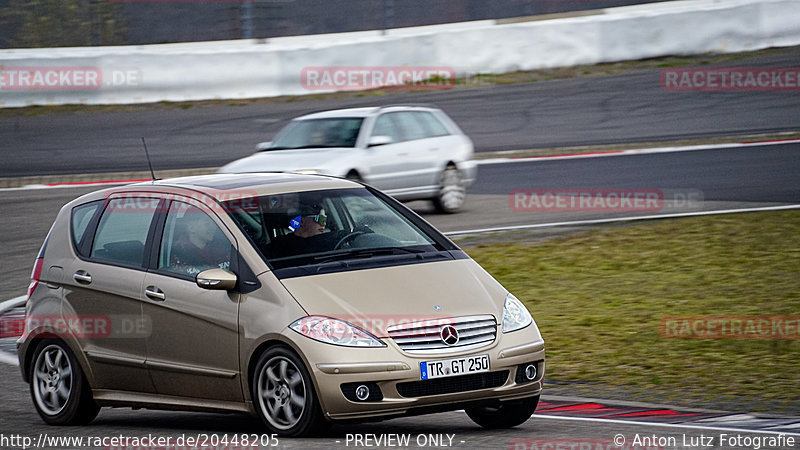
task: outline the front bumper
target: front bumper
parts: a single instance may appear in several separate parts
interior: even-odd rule
[[[383,340],[387,346],[383,348],[359,348],[337,347],[310,340],[296,334],[293,339],[299,344],[313,378],[324,414],[331,420],[353,420],[381,418],[427,412],[459,409],[472,404],[490,404],[540,395],[545,371],[545,359],[544,343],[535,325],[507,334],[499,332],[496,340],[487,346],[466,352],[417,355],[404,352],[389,337]],[[490,361],[489,372],[425,380],[421,380],[420,362],[488,354]],[[371,395],[366,401],[358,401],[353,394],[355,386],[366,384],[373,393],[377,387],[379,395]],[[536,376],[530,380],[521,373],[528,364],[536,364]]]

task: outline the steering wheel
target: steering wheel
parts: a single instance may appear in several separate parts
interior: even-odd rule
[[[359,230],[354,230],[347,234],[339,240],[335,246],[334,246],[333,250],[339,250],[346,243],[350,243],[358,236],[366,233],[365,231]]]

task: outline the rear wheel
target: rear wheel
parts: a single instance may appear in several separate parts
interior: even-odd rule
[[[38,413],[46,423],[53,425],[84,425],[90,423],[97,415],[100,408],[94,401],[88,384],[80,367],[71,351],[62,341],[52,340],[46,340],[40,345],[34,354],[30,387],[32,399]]]
[[[267,349],[259,359],[253,379],[252,393],[255,406],[260,417],[269,430],[282,436],[309,436],[323,431],[327,425],[318,402],[311,378],[301,359],[287,348],[278,346]]]
[[[456,213],[463,205],[466,198],[466,190],[462,182],[461,174],[457,168],[451,164],[441,173],[440,178],[439,190],[436,196],[432,200],[435,207],[439,212],[446,213]]]
[[[515,427],[523,423],[529,419],[534,412],[538,404],[539,396],[519,400],[506,402],[497,407],[474,407],[465,409],[466,413],[474,422],[483,427],[489,429],[498,429]]]

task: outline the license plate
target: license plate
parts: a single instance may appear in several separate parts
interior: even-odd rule
[[[486,372],[490,370],[489,361],[489,356],[484,354],[444,360],[420,362],[421,380],[447,377],[475,373]]]

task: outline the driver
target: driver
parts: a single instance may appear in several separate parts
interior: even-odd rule
[[[288,228],[291,232],[285,236],[275,239],[271,245],[273,255],[279,257],[297,255],[307,253],[314,253],[325,250],[320,245],[320,240],[313,238],[324,234],[327,220],[324,209],[316,205],[301,205],[299,215],[295,216],[290,219]]]
[[[325,231],[325,227],[327,220],[324,209],[320,209],[317,214],[301,216],[297,216],[290,221],[290,230],[294,227],[293,235],[303,239],[321,234]],[[299,218],[299,225],[297,225],[297,221]]]

